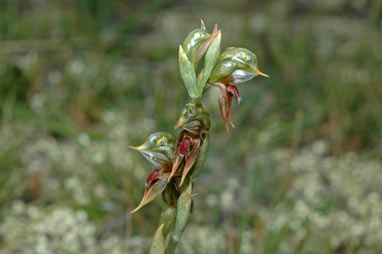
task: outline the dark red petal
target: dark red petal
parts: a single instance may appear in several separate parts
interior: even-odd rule
[[[188,131],[183,130],[178,136],[175,143],[175,147],[178,151],[179,147],[179,146],[184,137],[186,136],[187,132]]]
[[[240,104],[240,100],[241,100],[238,88],[234,85],[227,85],[227,91],[234,95],[236,98],[239,104]]]
[[[227,90],[226,84],[218,83],[216,85],[220,88],[221,94],[220,92],[219,102],[219,106],[220,112],[225,124],[226,129],[227,133],[229,130],[228,126],[227,111],[227,102],[228,98],[227,95],[231,95],[232,96]]]
[[[229,122],[234,129],[235,127],[233,123],[231,120],[230,115],[232,103],[233,96],[232,93],[228,93],[227,95],[227,99],[225,104],[226,110],[226,117]]]
[[[225,118],[226,128],[228,132],[228,122],[230,123],[233,128],[234,128],[234,125],[231,120],[230,117],[231,108],[232,104],[233,94],[227,90],[225,90],[224,103],[223,105],[225,114]]]
[[[151,185],[151,184],[154,180],[158,178],[158,177],[161,173],[161,170],[160,169],[156,169],[150,173],[147,178],[145,184],[146,188]]]
[[[190,147],[192,142],[190,138],[189,137],[185,137],[182,141],[179,148],[179,153],[184,156],[186,155],[189,150]]]
[[[236,92],[234,91],[237,90],[236,86],[232,85],[228,85],[220,84],[219,87],[221,88],[221,92],[219,100],[219,106],[221,114],[225,123],[226,131],[229,131],[228,124],[229,122],[234,129],[234,125],[230,118],[230,114],[233,96]],[[228,89],[229,87],[230,91]]]

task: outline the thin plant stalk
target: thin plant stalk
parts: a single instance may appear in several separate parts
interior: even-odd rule
[[[193,184],[202,169],[207,156],[209,142],[210,118],[209,114],[204,108],[201,101],[202,96],[206,93],[209,87],[216,86],[220,92],[219,108],[228,134],[230,125],[234,127],[231,117],[231,106],[235,98],[240,103],[240,96],[237,85],[249,80],[258,75],[268,77],[268,75],[261,72],[258,68],[256,55],[247,49],[235,47],[230,47],[221,52],[221,33],[216,24],[211,34],[207,32],[205,24],[201,20],[201,27],[190,32],[179,47],[179,66],[181,77],[190,98],[183,108],[174,129],[181,129],[176,138],[172,134],[165,132],[157,132],[150,135],[142,145],[130,148],[138,151],[154,165],[152,171],[146,178],[144,195],[138,207],[131,212],[134,213],[160,195],[168,207],[161,215],[160,222],[153,239],[150,254],[174,254],[179,244],[191,213]],[[196,70],[201,70],[197,74]]]

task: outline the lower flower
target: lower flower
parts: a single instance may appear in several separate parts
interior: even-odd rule
[[[146,180],[145,186],[145,190],[144,195],[140,203],[137,208],[136,208],[130,213],[134,213],[147,204],[153,200],[160,194],[164,191],[168,182],[168,179],[170,174],[169,172],[165,172],[163,171],[165,170],[158,168],[156,169],[150,173]]]

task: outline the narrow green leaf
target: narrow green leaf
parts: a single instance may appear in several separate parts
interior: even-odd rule
[[[197,88],[198,86],[198,93],[202,95],[204,88],[207,82],[216,63],[219,57],[220,51],[221,37],[221,33],[219,29],[218,34],[212,43],[206,53],[205,58],[205,62],[203,71],[202,71],[198,77]]]
[[[180,73],[186,87],[188,93],[191,98],[194,99],[198,98],[201,94],[198,93],[198,91],[196,81],[196,75],[193,67],[187,56],[180,45],[179,50],[179,63]]]
[[[162,231],[164,226],[164,224],[163,224],[161,225],[160,225],[156,232],[154,236],[153,242],[151,247],[150,250],[149,254],[165,254],[165,243]]]
[[[174,230],[175,234],[179,236],[180,237],[183,232],[185,227],[187,223],[190,212],[191,205],[192,199],[191,201],[192,187],[192,183],[190,183],[185,191],[183,191],[178,200],[177,207],[177,215],[176,222]]]
[[[164,224],[163,230],[163,234],[164,238],[166,238],[169,232],[170,232],[174,225],[176,216],[176,210],[174,207],[170,207],[163,211],[160,218],[160,225]]]

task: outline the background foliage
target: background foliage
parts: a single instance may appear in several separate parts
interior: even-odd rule
[[[267,79],[254,79],[239,88],[243,97],[242,104],[233,110],[232,118],[237,126],[227,135],[220,117],[215,93],[209,93],[203,101],[212,117],[211,144],[206,167],[194,188],[197,192],[190,226],[185,233],[178,253],[380,253],[382,249],[382,173],[382,71],[382,0],[363,0],[309,1],[299,0],[277,1],[180,1],[162,0],[124,1],[80,0],[58,1],[36,0],[1,0],[0,8],[0,253],[146,253],[158,223],[161,201],[152,204],[133,216],[128,213],[138,204],[143,192],[143,182],[151,167],[138,154],[128,150],[127,146],[140,144],[148,134],[156,130],[171,130],[187,97],[178,71],[177,54],[179,45],[189,31],[199,26],[202,17],[210,31],[216,22],[222,30],[223,48],[234,45],[249,48],[257,54],[261,70],[271,76]]]

